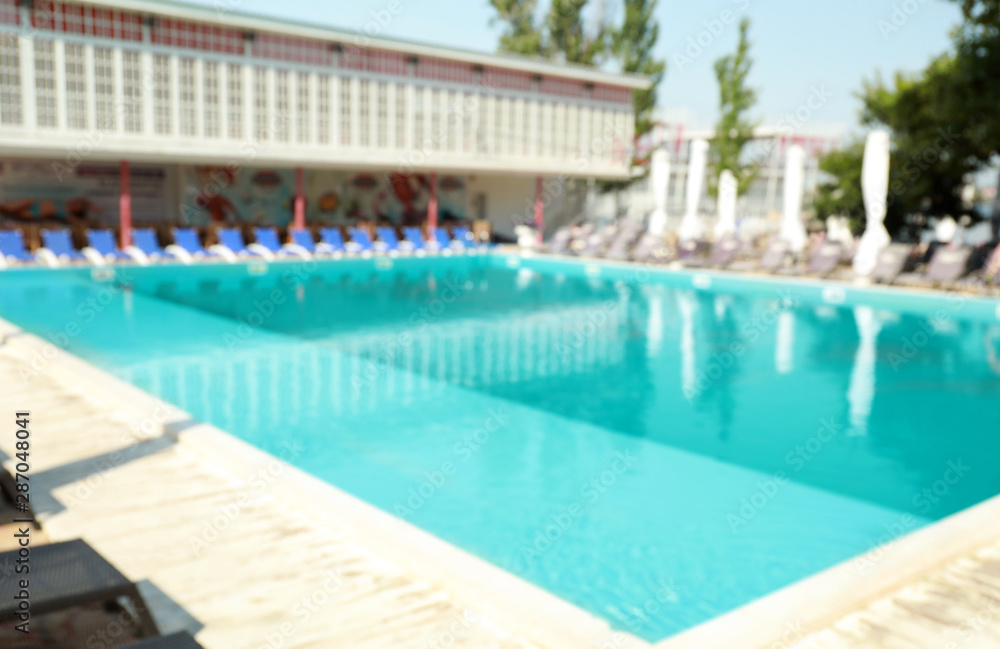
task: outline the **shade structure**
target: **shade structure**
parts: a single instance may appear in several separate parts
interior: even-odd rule
[[[786,160],[782,222],[779,236],[789,244],[789,248],[792,252],[799,253],[804,248],[807,237],[805,228],[801,218],[804,183],[804,169],[805,153],[803,148],[799,145],[794,145],[789,147],[786,153]]]
[[[704,228],[698,213],[698,209],[704,184],[705,171],[709,144],[706,140],[699,139],[691,142],[686,189],[686,210],[678,232],[680,240],[690,240],[702,238],[704,232]]]
[[[738,189],[738,183],[733,173],[726,169],[721,172],[719,179],[717,208],[718,218],[715,229],[716,238],[732,235],[736,233],[736,209]]]
[[[667,150],[661,147],[654,151],[651,157],[650,182],[650,189],[652,194],[654,209],[650,217],[648,231],[659,236],[665,234],[667,222],[667,198],[670,174],[670,162]]]
[[[883,325],[870,306],[858,306],[854,310],[860,340],[856,354],[848,392],[848,399],[850,407],[850,434],[855,435],[866,435],[868,431],[868,421],[871,415],[875,392],[877,348],[877,339]]]
[[[870,132],[866,141],[862,170],[862,186],[866,217],[866,228],[861,238],[853,265],[855,273],[860,276],[868,276],[875,269],[879,252],[891,243],[891,238],[884,226],[889,180],[890,154],[890,137],[888,132],[880,130]]]

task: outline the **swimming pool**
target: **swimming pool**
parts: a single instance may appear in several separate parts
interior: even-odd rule
[[[874,547],[1000,492],[1000,476],[992,467],[1000,450],[1000,321],[993,301],[857,290],[823,284],[744,279],[722,274],[651,271],[640,267],[494,256],[121,269],[116,278],[104,270],[16,271],[0,275],[0,316],[384,509],[512,572],[648,640],[661,639],[853,556],[862,576]]]

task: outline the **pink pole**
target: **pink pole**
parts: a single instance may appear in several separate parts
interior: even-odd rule
[[[438,218],[437,178],[437,174],[431,171],[430,176],[430,194],[427,212],[428,230],[432,236],[437,228]]]
[[[120,220],[120,244],[123,249],[131,245],[131,238],[132,216],[130,186],[130,169],[128,160],[122,160],[120,164],[120,200],[119,204]]]
[[[536,230],[538,244],[542,243],[544,231],[544,211],[543,188],[543,178],[540,176],[536,178],[536,192],[534,208],[534,222]]]
[[[296,167],[296,193],[294,201],[294,221],[293,226],[295,230],[300,231],[305,229],[305,208],[304,185],[304,173],[302,167]]]

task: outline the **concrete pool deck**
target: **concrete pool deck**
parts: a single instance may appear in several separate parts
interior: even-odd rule
[[[163,631],[189,629],[208,648],[306,647],[650,647],[649,643],[612,631],[603,621],[273,458],[226,433],[202,423],[0,319],[0,400],[6,411],[31,408],[34,428],[32,495],[39,518],[53,541],[82,537],[138,584]],[[654,646],[663,649],[869,647],[927,649],[1000,646],[1000,498],[996,498],[886,545],[864,563],[849,561]],[[13,457],[12,436],[0,438],[0,450]]]

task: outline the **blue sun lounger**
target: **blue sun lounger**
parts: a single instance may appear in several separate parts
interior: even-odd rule
[[[311,232],[307,229],[297,230],[292,229],[289,233],[292,240],[290,246],[295,246],[305,251],[308,255],[313,256],[317,254],[317,247]]]
[[[185,263],[191,263],[193,260],[218,257],[218,254],[212,250],[206,250],[203,246],[196,230],[192,228],[173,228],[173,235],[175,243],[167,247],[166,251],[172,254],[177,258]]]
[[[139,258],[139,253],[147,259],[157,261],[163,259],[173,259],[174,255],[161,247],[158,241],[157,236],[154,230],[150,228],[133,229],[132,234],[132,244],[130,252],[134,257]]]
[[[231,262],[235,261],[239,258],[256,257],[260,257],[264,256],[258,251],[252,250],[247,247],[239,230],[235,228],[219,228],[216,232],[218,243],[214,245],[210,246],[209,250],[217,254]]]
[[[83,253],[94,265],[102,265],[108,262],[129,261],[133,258],[118,248],[112,230],[86,230],[89,246],[83,249]]]
[[[86,261],[86,257],[73,247],[70,232],[64,229],[56,230],[42,230],[41,233],[44,246],[35,254],[51,266],[57,266],[64,262]]]
[[[350,252],[370,252],[375,248],[369,236],[368,232],[361,228],[350,228],[350,237],[351,241],[344,247]]]
[[[406,227],[404,230],[404,241],[402,246],[409,251],[419,253],[425,251],[427,247],[424,240],[421,228],[417,227]]]
[[[339,228],[331,227],[320,228],[320,241],[315,247],[317,253],[327,255],[340,255],[347,251],[343,236]]]
[[[394,229],[390,227],[380,227],[376,229],[378,239],[374,244],[374,249],[379,252],[398,253],[400,248],[399,241]]]
[[[285,257],[295,255],[305,258],[312,257],[306,250],[299,250],[297,246],[292,247],[284,246],[281,243],[276,230],[270,227],[255,227],[253,231],[256,242],[247,246],[247,250],[252,253],[256,253],[266,258],[275,256],[280,257]]]
[[[25,247],[22,234],[19,230],[0,231],[0,269],[10,263],[27,263],[34,262],[35,258]]]

